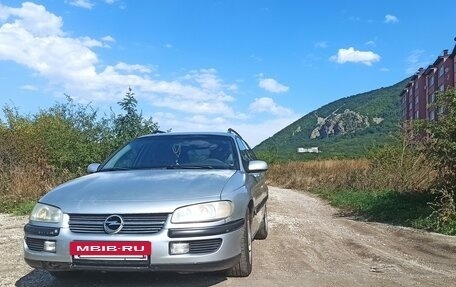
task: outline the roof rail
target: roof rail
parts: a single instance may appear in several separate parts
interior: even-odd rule
[[[240,134],[233,129],[232,128],[228,128],[227,132],[230,133],[232,133],[240,137],[241,138],[242,138]]]
[[[232,128],[228,128],[227,132],[230,133],[237,135],[238,137],[242,139],[249,149],[251,149],[247,142],[243,139],[241,135],[233,129]]]

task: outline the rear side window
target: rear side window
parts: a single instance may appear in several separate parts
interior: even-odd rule
[[[239,149],[242,161],[244,168],[247,168],[248,166],[249,161],[256,160],[256,157],[252,150],[248,148],[248,145],[240,138],[236,137],[236,141],[239,147]]]

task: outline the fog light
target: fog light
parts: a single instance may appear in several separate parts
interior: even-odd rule
[[[170,243],[170,253],[171,255],[184,254],[189,253],[189,243],[177,242],[174,242]]]
[[[50,252],[55,253],[56,251],[56,241],[44,241],[44,245],[43,250],[47,252]]]

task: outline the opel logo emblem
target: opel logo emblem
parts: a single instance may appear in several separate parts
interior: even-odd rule
[[[121,216],[117,215],[112,215],[108,217],[107,217],[103,224],[105,232],[109,234],[115,234],[119,232],[123,228],[124,222]]]

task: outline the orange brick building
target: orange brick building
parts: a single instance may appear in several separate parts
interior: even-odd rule
[[[434,120],[441,111],[433,109],[432,105],[435,101],[436,92],[443,91],[449,87],[455,87],[456,59],[456,44],[451,53],[446,50],[438,57],[433,64],[429,65],[426,69],[421,68],[413,75],[401,94],[402,112],[402,120],[407,121],[417,119]]]

